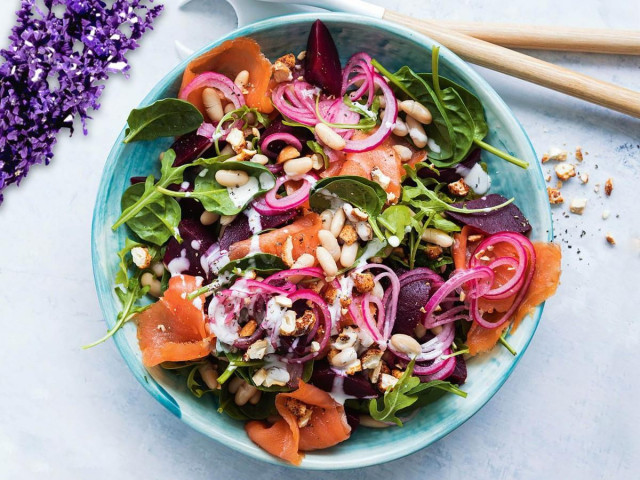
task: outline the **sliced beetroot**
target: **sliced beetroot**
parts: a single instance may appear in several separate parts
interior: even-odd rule
[[[202,268],[200,258],[216,240],[212,228],[203,226],[198,220],[186,218],[179,223],[178,229],[183,243],[178,243],[175,238],[171,238],[167,246],[163,261],[172,273],[188,274],[189,275],[206,277],[204,270]]]
[[[460,224],[474,227],[488,234],[492,234],[504,231],[513,232],[524,234],[531,230],[531,225],[519,208],[512,202],[506,206],[489,212],[476,213],[464,214],[466,213],[447,212],[448,217]],[[478,209],[498,206],[508,199],[498,194],[490,194],[478,199],[454,204],[453,205],[460,208],[465,207],[471,209]]]
[[[399,277],[401,286],[397,306],[396,320],[394,324],[393,333],[400,333],[413,336],[418,323],[422,318],[423,314],[422,310],[428,301],[431,288],[429,281],[419,275],[414,275],[414,280],[404,281],[403,277],[408,279],[411,272],[407,272],[407,278],[402,275]]]
[[[336,374],[325,360],[315,362],[311,379],[311,383],[321,389],[328,392],[334,391],[335,382],[342,380],[342,390],[344,394],[350,397],[361,398],[372,398],[378,396],[378,392],[362,372],[352,375],[341,377]],[[336,386],[335,390],[337,393],[340,389]]]
[[[194,161],[212,145],[211,140],[203,136],[198,135],[196,132],[191,132],[180,137],[169,147],[174,150],[176,157],[172,166],[177,167]]]
[[[437,174],[432,170],[428,168],[423,168],[418,171],[418,176],[422,178],[434,178],[441,182],[450,183],[458,181],[464,174],[470,170],[480,161],[481,155],[481,149],[478,148],[470,152],[466,158],[460,163],[454,166],[446,168],[438,169],[439,173]]]
[[[455,357],[456,361],[454,370],[447,380],[458,385],[462,385],[466,381],[467,375],[467,371],[466,362],[461,354]]]
[[[304,77],[306,81],[323,89],[326,93],[338,97],[341,93],[342,71],[337,48],[331,34],[325,24],[321,20],[316,20],[312,25],[308,40],[305,61],[305,70]]]
[[[248,217],[241,213],[228,225],[225,228],[219,242],[222,250],[229,250],[229,247],[234,243],[248,239],[253,235],[249,225]],[[297,213],[296,209],[291,211],[276,215],[267,216],[261,215],[260,218],[261,230],[264,230],[279,227],[295,217]]]
[[[345,413],[347,422],[351,428],[351,435],[357,429],[360,423],[360,419],[359,414],[358,412],[348,408],[345,408]]]

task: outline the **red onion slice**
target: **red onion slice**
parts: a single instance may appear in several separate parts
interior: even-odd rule
[[[263,138],[260,145],[263,153],[273,158],[277,157],[277,153],[269,149],[270,144],[275,141],[282,141],[292,146],[298,150],[298,152],[302,152],[302,144],[293,134],[284,132],[270,134]]]
[[[245,105],[245,101],[244,96],[232,80],[221,74],[213,72],[206,72],[195,77],[179,94],[179,98],[183,100],[187,100],[189,95],[194,91],[201,88],[214,88],[220,91],[228,100],[232,102],[235,108],[237,109]]]

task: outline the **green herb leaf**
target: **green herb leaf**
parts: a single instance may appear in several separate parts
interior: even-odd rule
[[[219,161],[199,160],[196,164],[207,165],[196,178],[193,192],[176,192],[162,188],[157,188],[159,192],[168,196],[193,198],[201,202],[206,210],[223,215],[234,215],[240,212],[256,197],[265,193],[275,185],[275,179],[272,173],[264,166],[254,162],[246,161]],[[220,170],[240,170],[246,172],[249,176],[249,183],[239,189],[230,189],[219,184],[215,178],[215,174]]]
[[[317,211],[321,211],[331,208],[337,197],[368,214],[368,220],[374,232],[379,239],[383,240],[384,237],[376,221],[381,212],[383,207],[386,202],[386,193],[382,187],[376,183],[361,177],[355,176],[337,176],[324,179],[316,183],[310,194],[310,204],[311,208]]]
[[[412,360],[403,374],[396,384],[385,392],[383,398],[372,399],[369,404],[369,413],[371,417],[379,421],[386,422],[390,421],[395,423],[399,426],[403,425],[401,420],[397,416],[397,412],[409,407],[417,401],[417,395],[409,395],[409,392],[416,388],[420,383],[419,378],[412,376],[415,360]]]
[[[407,232],[406,231],[407,227],[411,227],[414,212],[407,205],[394,205],[387,208],[378,218],[378,223],[384,226],[386,230],[385,235],[387,239],[392,236],[396,236],[401,244]]]
[[[219,276],[224,274],[227,272],[240,272],[255,271],[264,274],[270,274],[287,269],[288,268],[281,258],[275,255],[264,253],[257,253],[240,259],[233,260],[220,269]]]
[[[124,143],[143,140],[151,140],[162,137],[177,136],[194,131],[201,125],[204,119],[199,110],[189,102],[173,98],[159,100],[146,107],[132,110],[127,120],[128,126]]]

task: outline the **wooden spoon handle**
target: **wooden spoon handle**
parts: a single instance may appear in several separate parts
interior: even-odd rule
[[[613,54],[640,55],[640,30],[622,30],[552,27],[510,24],[483,23],[431,20],[431,22],[466,35],[509,48],[536,49]]]
[[[640,119],[640,93],[575,72],[497,45],[456,32],[431,22],[412,18],[386,9],[383,19],[401,24],[426,35],[439,42],[469,62],[555,90]]]

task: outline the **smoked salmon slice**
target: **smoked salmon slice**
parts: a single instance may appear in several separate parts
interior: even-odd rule
[[[245,430],[252,441],[271,454],[296,465],[300,464],[304,455],[300,452],[329,448],[349,438],[352,429],[348,424],[343,407],[332,399],[328,393],[316,387],[300,381],[298,390],[288,393],[281,393],[276,396],[275,405],[281,417],[273,426],[261,421],[250,421],[245,426]],[[288,407],[288,399],[293,399],[303,403],[308,408],[312,408],[312,414],[305,426],[299,427],[298,418]]]
[[[338,175],[355,175],[371,180],[371,173],[374,167],[378,167],[382,173],[390,178],[390,183],[386,189],[387,193],[393,193],[399,200],[401,193],[401,183],[404,172],[401,161],[393,148],[397,143],[393,136],[389,136],[376,148],[367,152],[353,153],[348,153],[340,171]],[[357,130],[353,136],[353,140],[365,138],[369,136]]]
[[[152,367],[166,361],[186,361],[201,358],[209,354],[211,341],[213,337],[208,335],[205,328],[205,316],[203,310],[204,295],[189,301],[185,296],[202,286],[202,278],[185,275],[179,275],[170,279],[168,288],[161,299],[136,316],[138,339],[144,365],[148,367]]]
[[[559,283],[561,268],[561,250],[558,245],[551,243],[534,242],[534,247],[536,254],[536,263],[532,281],[520,306],[514,315],[512,331],[515,331],[525,316],[532,312],[534,308],[543,302],[554,294]],[[497,343],[502,333],[507,327],[509,322],[495,329],[486,329],[474,322],[469,330],[466,343],[469,348],[469,354],[474,355],[491,350]]]
[[[207,72],[215,72],[225,75],[233,81],[240,72],[244,70],[249,71],[249,83],[246,87],[248,92],[245,96],[246,103],[249,107],[256,108],[263,113],[270,113],[274,110],[269,93],[272,70],[271,62],[261,53],[260,47],[255,40],[245,37],[241,37],[225,42],[190,62],[184,72],[180,91],[198,75]],[[198,89],[189,95],[188,100],[193,104],[205,115],[205,111],[202,101],[202,89]]]
[[[318,233],[322,227],[322,223],[319,215],[312,212],[299,219],[287,226],[259,235],[259,247],[261,252],[281,256],[283,252],[285,243],[288,237],[292,237],[293,248],[292,255],[294,260],[305,253],[315,254],[315,249],[319,244]],[[230,260],[243,258],[251,252],[252,240],[251,238],[235,243],[230,246],[229,255]]]

